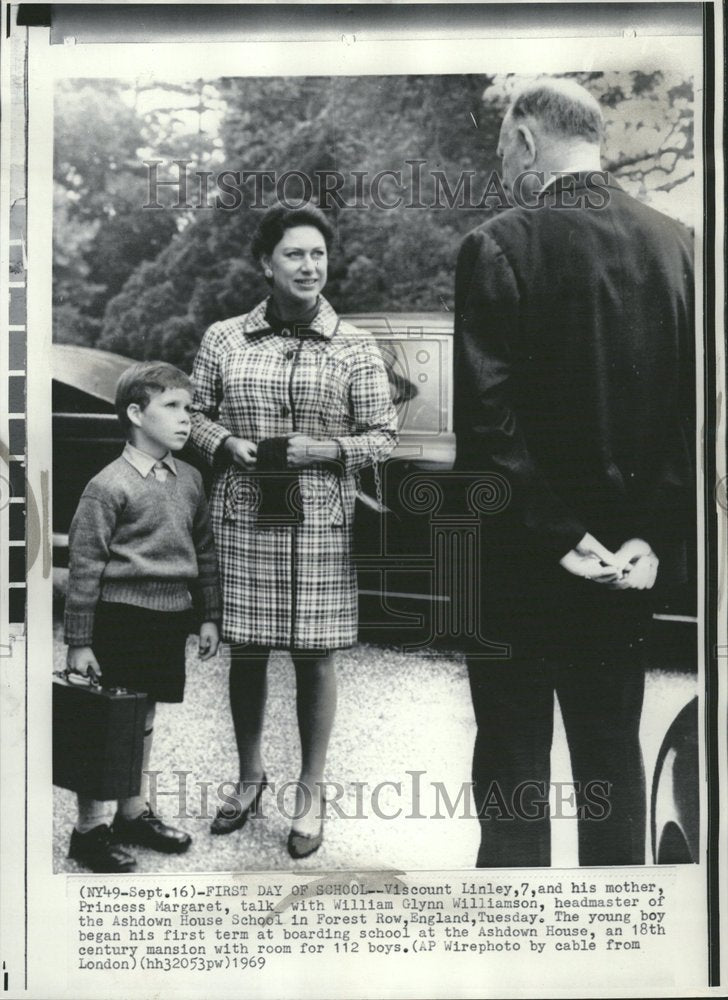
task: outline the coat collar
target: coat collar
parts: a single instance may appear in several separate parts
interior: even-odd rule
[[[340,321],[336,312],[324,297],[320,296],[320,304],[318,312],[308,326],[325,339],[329,340],[336,334]],[[244,333],[249,334],[267,333],[271,332],[271,328],[266,318],[267,307],[270,300],[270,296],[255,307],[245,318]]]
[[[585,170],[583,171],[566,171],[549,180],[538,193],[538,199],[542,200],[563,190],[574,191],[592,187],[597,188],[602,188],[606,187],[620,191],[624,191],[611,172],[607,170]]]

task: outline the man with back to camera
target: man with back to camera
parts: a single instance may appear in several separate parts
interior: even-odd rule
[[[694,378],[692,238],[683,226],[626,194],[601,167],[602,114],[595,98],[573,81],[541,78],[516,95],[503,120],[499,142],[503,180],[515,204],[466,236],[458,258],[455,299],[455,422],[458,469],[497,474],[508,483],[509,502],[482,522],[482,627],[489,640],[510,647],[501,659],[474,649],[467,662],[477,727],[473,764],[474,791],[481,827],[478,867],[550,865],[549,783],[554,690],[558,695],[570,751],[578,817],[579,863],[586,866],[645,863],[645,786],[639,736],[644,685],[643,642],[657,594],[686,579],[688,544],[694,533]]]

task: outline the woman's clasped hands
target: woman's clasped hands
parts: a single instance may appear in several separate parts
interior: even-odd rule
[[[288,437],[286,456],[288,469],[300,469],[339,458],[340,449],[337,441],[319,439],[303,434],[293,434]],[[231,436],[224,441],[224,447],[234,464],[247,471],[253,471],[256,467],[257,446],[252,442],[239,437]]]
[[[304,434],[294,434],[288,440],[287,455],[288,467],[294,469],[303,468],[321,463],[335,460],[339,457],[340,449],[337,441],[317,439]]]
[[[257,449],[254,443],[245,439],[231,435],[224,442],[224,448],[232,460],[234,464],[244,469],[249,471],[255,468],[256,457]]]

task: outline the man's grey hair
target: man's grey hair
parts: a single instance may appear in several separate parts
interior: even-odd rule
[[[540,80],[526,86],[516,94],[508,112],[515,121],[531,118],[540,124],[544,130],[553,135],[564,138],[579,138],[598,145],[603,137],[603,118],[599,104],[592,94],[572,80],[549,78]]]

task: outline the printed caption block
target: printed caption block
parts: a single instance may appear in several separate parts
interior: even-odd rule
[[[69,921],[69,982],[91,984],[96,977],[113,973],[116,984],[142,970],[152,983],[178,973],[190,985],[204,973],[252,977],[274,984],[290,968],[318,958],[338,958],[353,963],[390,960],[397,978],[405,967],[416,979],[446,959],[467,967],[471,960],[492,960],[494,972],[502,963],[514,973],[513,957],[544,963],[545,974],[592,960],[601,965],[608,963],[619,979],[650,968],[660,980],[670,979],[679,918],[672,870],[638,870],[632,875],[594,870],[587,873],[494,873],[407,875],[401,872],[352,874],[339,872],[315,877],[276,875],[268,881],[247,875],[224,877],[198,876],[184,883],[167,877],[123,880],[69,878],[68,887],[73,919]]]

